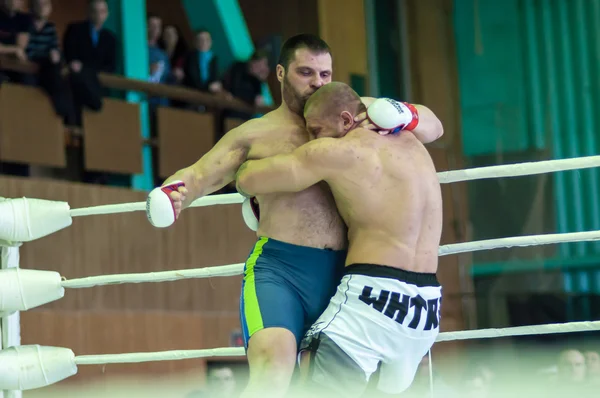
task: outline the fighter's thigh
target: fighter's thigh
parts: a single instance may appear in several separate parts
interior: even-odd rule
[[[399,351],[402,354],[392,361],[384,361],[381,365],[379,372],[379,381],[377,386],[377,390],[389,394],[399,394],[406,390],[413,382],[419,366],[423,358],[431,348],[435,340],[434,338],[430,339],[402,339],[401,336],[398,340]]]
[[[369,375],[329,337],[325,333],[321,332],[307,340],[299,355],[301,387],[316,394],[326,393],[330,396],[337,397],[361,397],[367,386]]]
[[[245,278],[243,284],[240,309],[241,320],[245,341],[247,345],[256,333],[266,328],[280,328],[289,331],[294,337],[295,344],[297,345],[302,335],[305,315],[300,301],[296,293],[283,281],[278,280],[278,276],[262,274],[258,272],[251,278]]]

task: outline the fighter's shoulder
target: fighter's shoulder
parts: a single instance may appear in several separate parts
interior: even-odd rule
[[[282,126],[273,119],[274,118],[270,118],[266,115],[259,118],[250,119],[239,126],[231,130],[234,134],[243,134],[250,138],[257,138],[266,135],[279,128]]]

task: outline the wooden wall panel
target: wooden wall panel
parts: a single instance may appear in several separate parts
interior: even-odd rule
[[[116,99],[103,98],[103,108],[98,112],[91,111],[86,109],[83,112],[83,126],[85,133],[84,145],[85,149],[85,168],[89,170],[104,171],[126,174],[138,174],[142,172],[141,147],[142,143],[140,113],[140,105]]]
[[[318,5],[319,31],[320,35],[331,47],[333,54],[333,80],[350,84],[350,75],[355,74],[367,77],[367,61],[365,17],[363,0],[319,0]]]
[[[101,274],[146,272],[221,265],[244,262],[255,241],[255,235],[244,225],[239,204],[186,210],[174,226],[164,229],[151,227],[143,212],[75,218],[71,227],[39,240],[24,244],[21,250],[21,267],[56,271],[68,278],[75,278]],[[164,283],[110,286],[87,289],[68,290],[63,299],[43,308],[70,310],[132,310],[217,311],[238,316],[240,277],[226,277],[207,280],[193,280]],[[121,189],[41,180],[0,177],[0,191],[4,197],[25,197],[67,201],[74,208],[116,203],[145,201],[145,193]]]
[[[33,87],[4,83],[0,89],[0,160],[54,167],[62,167],[66,166],[64,134],[64,129],[61,119],[56,115],[49,99],[42,90]]]
[[[214,125],[215,116],[211,113],[203,113],[163,107],[157,109],[157,127],[159,142],[159,172],[162,177],[168,177],[178,170],[194,163],[212,148],[215,142]]]

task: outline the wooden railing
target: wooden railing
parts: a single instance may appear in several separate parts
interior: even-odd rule
[[[266,113],[273,109],[269,107],[256,107],[250,106],[239,99],[206,93],[196,90],[180,86],[176,86],[157,83],[152,83],[140,80],[127,78],[118,75],[105,73],[99,73],[99,79],[103,86],[108,88],[120,90],[141,92],[150,96],[163,97],[196,105],[202,105],[219,109],[227,109],[239,111],[247,113]],[[37,64],[26,61],[21,61],[14,59],[0,56],[0,69],[9,70],[24,73],[35,74],[39,71]],[[65,67],[64,74],[69,73]]]
[[[4,161],[62,168],[66,166],[65,145],[69,138],[65,133],[65,127],[52,108],[50,100],[39,88],[7,83],[0,86],[0,161]],[[139,104],[112,98],[104,98],[104,108],[98,112],[84,110],[82,128],[84,139],[85,166],[87,170],[134,174],[142,173],[141,147],[150,142],[141,138],[141,125]],[[178,169],[193,163],[213,146],[219,133],[223,133],[214,112],[204,113],[160,106],[156,113],[156,130],[158,138],[150,143],[158,149],[159,163],[158,176],[166,177]],[[162,97],[195,105],[203,105],[217,112],[221,110],[233,110],[250,114],[265,113],[273,109],[265,107],[252,107],[240,100],[223,95],[215,95],[179,86],[152,83],[100,72],[99,79],[104,86],[111,89],[140,92],[152,97]],[[39,72],[36,64],[0,57],[0,69],[32,74]],[[225,132],[240,124],[241,120],[229,119],[224,124]]]

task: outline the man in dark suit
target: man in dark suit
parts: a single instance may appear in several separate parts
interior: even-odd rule
[[[189,53],[184,66],[184,86],[206,92],[217,93],[222,91],[222,86],[218,76],[218,61],[212,50],[212,38],[210,32],[205,29],[201,29],[196,32],[195,41],[195,49]]]
[[[82,126],[82,110],[83,106],[98,112],[102,107],[103,88],[100,83],[98,77],[98,72],[115,73],[117,60],[116,38],[111,32],[103,28],[109,12],[106,0],[89,0],[88,7],[89,16],[87,20],[73,23],[68,26],[64,36],[64,57],[70,72],[69,76],[73,99],[75,118],[74,124]],[[74,164],[68,167],[72,174],[69,178],[91,183],[102,184],[108,183],[109,175],[106,173],[86,172],[84,168],[83,151],[81,146],[68,153],[69,158],[68,162]]]
[[[102,89],[97,76],[98,72],[114,73],[116,69],[116,39],[113,33],[103,28],[109,12],[106,0],[89,0],[89,20],[73,23],[68,26],[64,36],[64,55],[70,71],[70,79],[78,116],[83,105],[93,110],[100,110],[102,106]],[[81,124],[80,115],[77,122]]]

